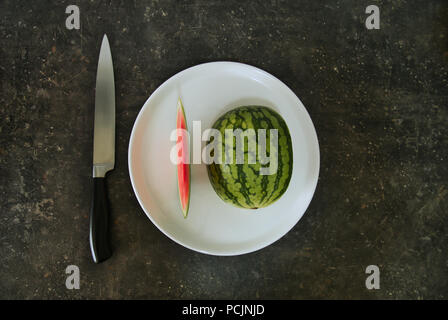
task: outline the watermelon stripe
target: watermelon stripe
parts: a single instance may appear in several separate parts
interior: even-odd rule
[[[248,194],[247,189],[242,188],[241,192],[244,197],[246,201],[245,202],[247,208],[249,208],[254,205],[253,204]],[[243,172],[242,167],[244,166],[240,165],[237,165],[238,175],[242,181],[242,185],[246,185],[247,179],[246,181],[246,176]]]
[[[268,176],[265,175],[264,177],[263,175],[262,182],[263,196],[261,197],[260,202],[260,203],[262,207],[265,202],[264,201],[266,197],[268,194],[266,190],[268,182]]]

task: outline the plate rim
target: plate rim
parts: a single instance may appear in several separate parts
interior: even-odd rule
[[[190,250],[204,254],[215,256],[236,256],[256,252],[273,244],[282,238],[294,228],[308,209],[316,190],[319,178],[320,168],[320,151],[319,142],[316,129],[308,111],[305,106],[291,88],[278,78],[264,70],[254,66],[240,62],[228,61],[212,61],[198,64],[179,71],[167,79],[155,89],[145,101],[141,107],[135,120],[130,135],[128,149],[128,172],[134,194],[142,210],[149,219],[163,234],[176,243]],[[136,128],[142,117],[148,101],[166,86],[174,79],[191,70],[206,66],[207,65],[235,65],[251,69],[261,73],[272,80],[277,81],[290,92],[299,105],[303,105],[303,110],[306,114],[311,125],[313,140],[315,139],[317,164],[316,169],[316,176],[313,182],[313,186],[311,196],[307,201],[304,211],[298,215],[296,220],[287,231],[274,238],[259,245],[245,250],[216,252],[193,247],[177,239],[172,235],[167,232],[152,218],[150,213],[146,210],[142,200],[137,192],[132,172],[132,164],[131,151],[134,143]]]

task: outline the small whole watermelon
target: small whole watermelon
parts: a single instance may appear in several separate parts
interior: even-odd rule
[[[213,187],[220,198],[226,202],[241,208],[256,209],[265,207],[273,203],[281,197],[288,187],[292,175],[293,161],[293,152],[291,138],[288,128],[284,120],[276,111],[264,106],[242,106],[229,111],[217,119],[212,128],[219,130],[220,135],[209,140],[209,144],[213,142],[214,146],[212,153],[215,160],[207,165],[208,176]],[[244,149],[244,159],[240,156]],[[247,133],[242,136],[236,133]],[[221,149],[217,148],[221,144]]]

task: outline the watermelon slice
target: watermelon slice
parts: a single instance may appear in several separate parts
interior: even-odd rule
[[[178,187],[179,193],[180,203],[184,218],[186,218],[188,214],[190,198],[190,179],[189,150],[189,139],[187,131],[186,120],[184,108],[181,100],[179,97],[177,108],[177,142],[176,144],[178,160],[177,165],[177,169]]]

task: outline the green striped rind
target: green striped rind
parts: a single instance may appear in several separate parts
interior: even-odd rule
[[[238,207],[255,209],[268,206],[280,198],[287,189],[292,175],[293,153],[290,133],[284,120],[278,113],[269,108],[261,106],[243,106],[232,110],[220,117],[212,127],[222,132],[218,143],[222,144],[222,164],[213,163],[207,166],[209,178],[214,189],[221,199]],[[260,164],[258,156],[255,164],[248,164],[248,148],[246,142],[244,146],[245,164],[236,164],[236,145],[234,147],[232,164],[225,164],[225,129],[235,130],[239,128],[243,130],[253,128],[257,133],[257,129],[266,129],[267,133],[266,142],[267,153],[278,152],[278,167],[276,173],[269,175],[260,175]],[[278,129],[278,150],[270,150],[269,129]]]

